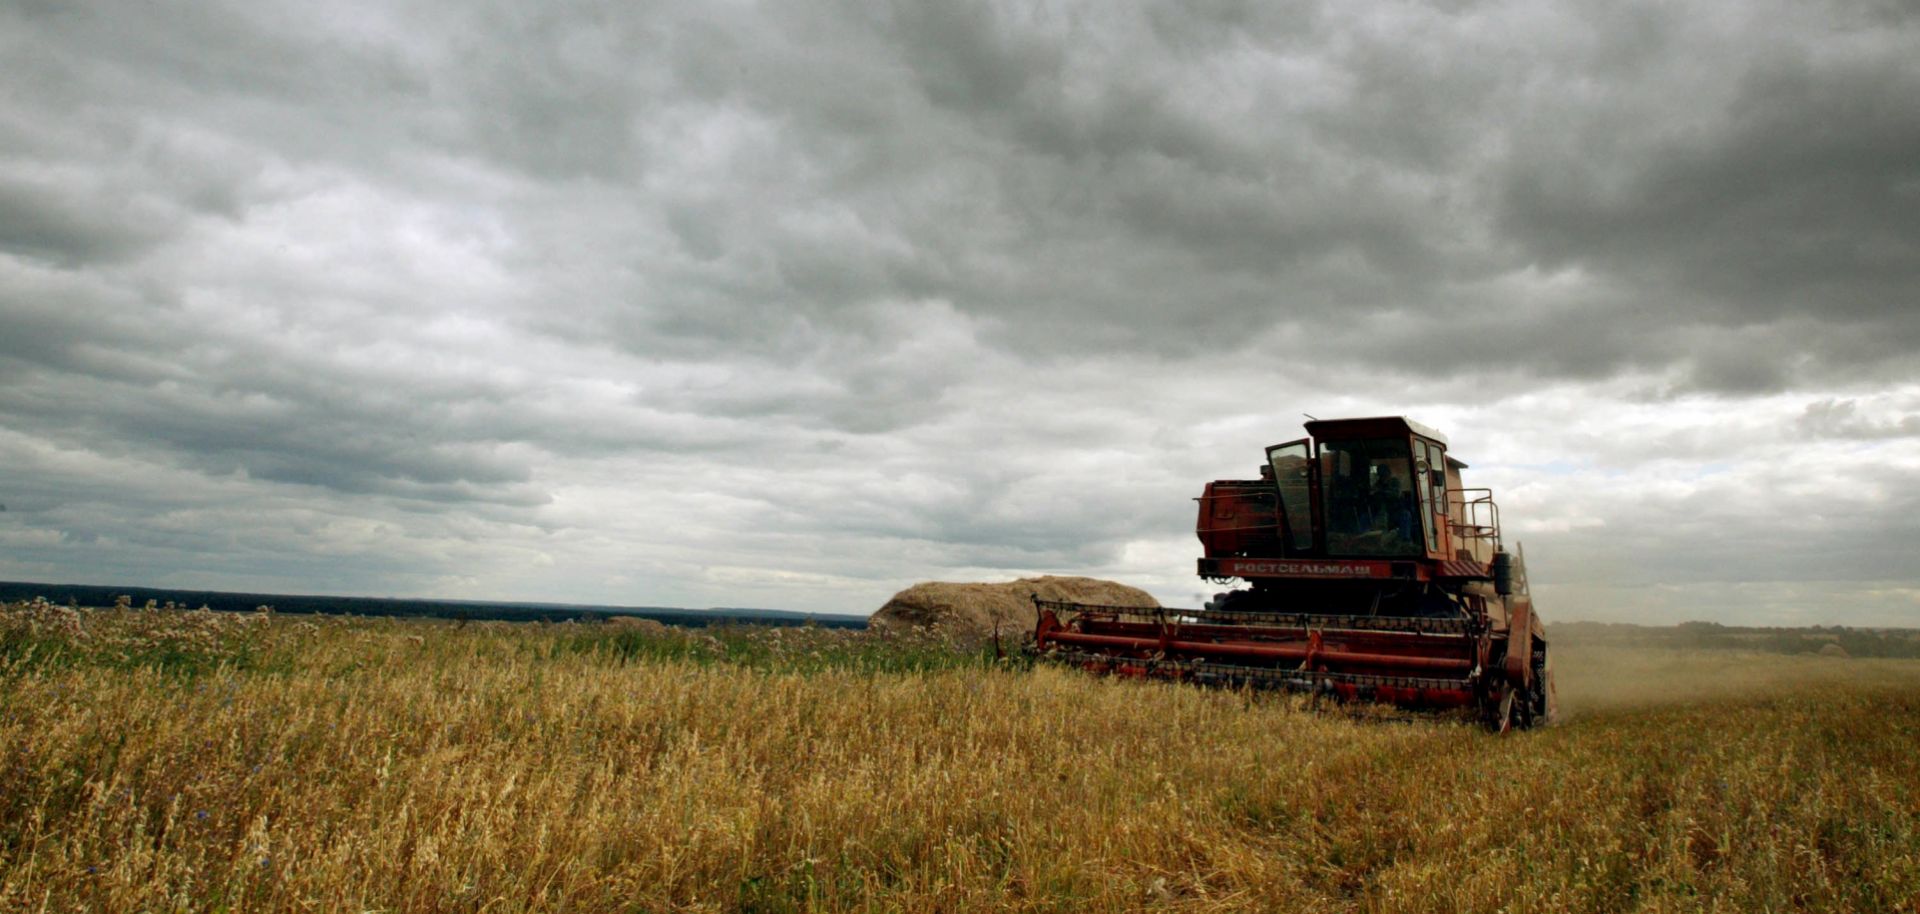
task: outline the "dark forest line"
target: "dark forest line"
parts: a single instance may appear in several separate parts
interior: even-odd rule
[[[699,627],[728,624],[753,624],[787,626],[810,624],[838,628],[866,628],[864,615],[817,614],[753,608],[692,609],[671,607],[587,605],[556,603],[471,601],[254,593],[105,585],[84,585],[25,582],[0,582],[0,602],[22,601],[42,597],[53,603],[108,608],[125,595],[135,607],[173,603],[182,608],[206,607],[221,612],[251,612],[264,605],[280,613],[513,621],[601,621],[617,617],[641,617],[672,625]]]

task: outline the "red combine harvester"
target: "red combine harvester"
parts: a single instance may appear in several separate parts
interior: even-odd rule
[[[1298,690],[1418,708],[1472,708],[1496,731],[1542,724],[1555,712],[1544,628],[1533,609],[1521,554],[1505,551],[1491,490],[1466,488],[1441,433],[1400,417],[1310,421],[1307,438],[1270,447],[1259,479],[1211,481],[1199,499],[1200,577],[1215,583],[1245,582],[1249,587],[1220,593],[1202,609],[1145,609],[1035,600],[1039,616],[1033,648],[1043,658],[1098,672],[1222,685]]]

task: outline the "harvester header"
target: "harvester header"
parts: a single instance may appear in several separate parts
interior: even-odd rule
[[[1099,672],[1223,684],[1296,689],[1422,707],[1471,707],[1496,729],[1527,726],[1547,720],[1554,706],[1544,628],[1534,614],[1521,554],[1506,550],[1491,490],[1465,487],[1444,435],[1400,416],[1309,421],[1309,437],[1270,446],[1256,479],[1210,481],[1198,499],[1199,576],[1213,583],[1236,586],[1196,610],[1122,608],[1040,601],[1034,648],[1044,657]]]

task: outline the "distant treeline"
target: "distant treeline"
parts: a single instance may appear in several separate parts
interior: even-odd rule
[[[866,618],[859,616],[798,613],[790,611],[743,608],[690,609],[666,607],[627,607],[549,603],[473,602],[439,600],[248,593],[117,586],[47,584],[24,582],[0,582],[0,601],[11,602],[43,597],[51,602],[89,607],[111,607],[120,596],[127,596],[136,608],[150,601],[162,606],[171,602],[182,608],[206,607],[221,612],[252,612],[264,604],[281,613],[512,621],[523,622],[603,621],[615,617],[641,617],[672,625],[698,627],[727,624],[794,626],[810,623],[833,628],[866,628]]]
[[[1549,624],[1549,639],[1562,638],[1573,644],[1613,644],[1694,649],[1725,649],[1787,654],[1813,654],[1834,645],[1850,657],[1920,658],[1920,630],[1913,629],[1818,626],[1802,628],[1729,626],[1710,622],[1688,622],[1667,628],[1616,623],[1576,622]]]

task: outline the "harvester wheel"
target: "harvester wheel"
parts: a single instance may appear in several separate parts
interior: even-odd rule
[[[1494,703],[1493,713],[1488,726],[1498,733],[1504,734],[1513,729],[1515,722],[1515,691],[1510,687],[1502,687],[1498,701]]]
[[[1535,657],[1535,683],[1534,704],[1531,724],[1537,726],[1541,726],[1553,724],[1558,716],[1557,699],[1550,656],[1546,645],[1536,642]]]
[[[1531,687],[1522,689],[1506,682],[1499,682],[1485,697],[1481,706],[1482,719],[1489,730],[1499,733],[1529,729],[1551,723],[1557,713],[1557,700],[1546,644],[1535,638],[1533,645]]]

